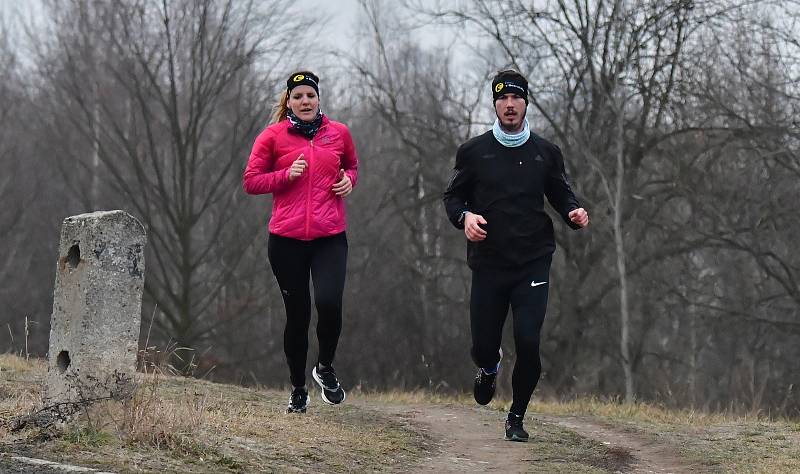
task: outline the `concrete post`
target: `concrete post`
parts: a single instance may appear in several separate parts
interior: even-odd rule
[[[45,404],[84,402],[107,397],[116,398],[125,397],[132,389],[132,381],[136,368],[144,276],[144,247],[146,243],[145,231],[141,223],[129,214],[119,210],[96,212],[69,217],[64,220],[62,226],[55,283],[48,356],[48,370],[44,395]]]

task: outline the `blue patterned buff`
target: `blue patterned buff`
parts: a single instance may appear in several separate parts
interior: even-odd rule
[[[518,147],[524,144],[529,138],[531,134],[527,117],[524,121],[524,126],[522,130],[515,134],[510,134],[504,131],[501,127],[498,119],[495,120],[492,131],[495,138],[503,145],[507,147]]]

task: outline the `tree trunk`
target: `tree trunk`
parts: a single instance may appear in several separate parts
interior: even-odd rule
[[[628,284],[626,265],[626,253],[622,226],[624,179],[625,174],[624,151],[624,99],[620,99],[617,105],[616,118],[617,122],[616,179],[616,186],[614,200],[614,221],[613,226],[616,254],[616,260],[619,279],[620,317],[620,352],[625,384],[625,403],[632,403],[634,399],[634,387],[632,363],[630,355],[630,318]]]

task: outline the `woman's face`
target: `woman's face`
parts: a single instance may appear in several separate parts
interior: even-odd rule
[[[319,98],[315,90],[311,86],[305,85],[300,85],[293,88],[290,93],[287,104],[295,116],[304,121],[309,122],[315,118],[319,109]]]

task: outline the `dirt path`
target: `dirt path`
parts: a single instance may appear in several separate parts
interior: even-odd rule
[[[14,455],[6,453],[0,453],[0,472],[7,474],[51,474],[80,473],[113,474],[109,472],[103,472],[97,469],[89,468],[28,457]]]
[[[397,416],[419,426],[438,443],[441,450],[438,455],[428,458],[419,466],[415,468],[415,472],[505,472],[509,473],[530,472],[530,451],[525,449],[527,444],[503,441],[504,414],[486,409],[432,405],[391,405],[386,408]]]
[[[389,405],[382,408],[400,418],[420,427],[438,443],[440,451],[437,455],[426,459],[414,472],[536,472],[536,454],[531,443],[516,443],[503,440],[503,413],[483,408],[431,405]],[[693,466],[682,459],[675,450],[619,428],[604,425],[588,418],[530,414],[528,426],[532,436],[536,436],[534,420],[574,432],[581,437],[590,439],[606,445],[611,451],[629,454],[633,457],[620,472],[631,473],[673,473],[694,472]]]
[[[570,430],[583,437],[600,442],[610,447],[618,447],[627,450],[634,458],[626,472],[637,473],[673,473],[696,472],[699,466],[694,466],[682,459],[675,449],[617,427],[606,425],[585,417],[569,416],[552,416],[539,414],[530,415],[544,423],[550,423]]]

